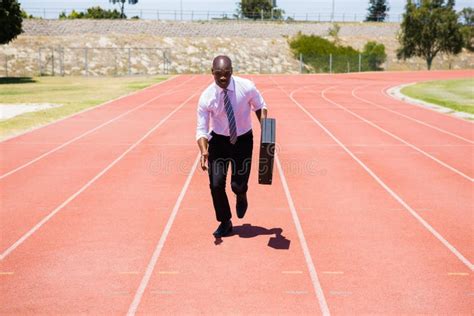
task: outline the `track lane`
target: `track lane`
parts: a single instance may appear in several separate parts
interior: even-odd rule
[[[365,91],[369,91],[373,93],[377,93],[378,92],[384,94],[386,90],[390,88],[390,86],[384,86],[378,91],[380,87],[377,85],[365,85],[363,86],[352,90],[352,96],[357,99],[363,102],[374,106],[378,108],[383,109],[389,112],[405,118],[409,120],[425,126],[451,136],[462,140],[469,144],[474,144],[474,140],[466,138],[462,136],[452,132],[444,128],[439,127],[426,122],[408,115],[402,113],[389,108],[379,103],[374,102],[360,96],[357,94],[361,93],[361,94]],[[462,134],[474,134],[469,131],[469,127],[465,127]],[[456,126],[460,126],[457,123]],[[453,125],[450,129],[454,127]]]
[[[244,219],[238,219],[235,215],[235,199],[232,193],[228,192],[232,210],[235,234],[224,238],[216,245],[212,233],[217,224],[210,197],[207,173],[197,170],[181,205],[160,256],[154,266],[143,296],[135,307],[138,314],[313,314],[321,313],[294,225],[278,173],[274,173],[274,182],[272,186],[261,186],[257,184],[257,172],[258,146],[254,146],[253,169],[249,186],[249,209]],[[258,142],[258,128],[254,120],[254,143]],[[271,247],[284,248],[289,239],[289,249],[276,249]],[[189,120],[187,124],[192,125],[193,120]]]
[[[308,207],[309,211],[301,213],[302,225],[308,240],[318,241],[309,243],[310,251],[319,254],[313,258],[321,276],[321,284],[328,296],[328,303],[332,313],[444,313],[468,313],[473,306],[466,299],[470,292],[471,271],[414,219],[408,213],[401,210],[398,202],[391,197],[362,169],[355,164],[352,158],[333,145],[333,140],[315,124],[308,121],[302,111],[299,116],[294,110],[295,105],[289,100],[272,112],[279,120],[279,131],[299,128],[306,133],[280,133],[281,151],[280,156],[283,161],[292,161],[296,164],[306,164],[308,157],[316,157],[320,169],[326,170],[326,174],[316,173],[302,175],[288,173],[288,183],[294,193],[295,205],[301,209]],[[462,272],[464,277],[453,277],[452,271]],[[275,80],[284,87],[284,81]]]
[[[120,120],[55,153],[44,160],[40,161],[21,172],[13,175],[0,183],[0,187],[2,202],[2,209],[0,213],[0,220],[2,224],[2,238],[0,242],[3,257],[6,250],[39,223],[60,209],[72,198],[90,185],[90,181],[96,177],[140,138],[170,113],[174,112],[179,105],[189,97],[189,91],[183,91],[184,94],[178,94],[162,100],[163,104],[158,103],[133,113],[125,119]],[[204,84],[202,80],[188,86],[191,91],[196,91]],[[27,197],[19,201],[18,196]],[[124,127],[127,132],[123,133]]]
[[[127,309],[156,241],[162,231],[196,154],[196,146],[178,145],[183,137],[175,131],[189,129],[190,125],[178,117],[188,112],[187,108],[194,112],[198,96],[194,96],[170,119],[165,122],[162,129],[157,129],[100,178],[89,188],[72,201],[45,226],[8,257],[0,262],[0,271],[15,271],[12,275],[1,283],[6,292],[1,298],[0,313],[6,313],[73,313],[124,314]],[[186,139],[194,139],[193,134],[189,134]],[[189,90],[187,96],[194,92]],[[201,83],[200,90],[205,86]],[[208,83],[208,77],[203,82]]]
[[[356,156],[360,159],[412,208],[423,210],[419,214],[432,226],[469,261],[469,267],[474,261],[473,242],[470,222],[464,219],[471,217],[474,200],[472,185],[464,179],[444,168],[408,147],[400,146],[394,146],[394,139],[374,129],[362,121],[356,122],[346,121],[347,116],[339,116],[331,111],[332,117],[340,119],[330,122],[324,122],[325,126],[350,149],[356,151]],[[305,101],[304,95],[299,95],[294,98],[303,106],[311,102]],[[324,110],[307,109],[317,119]],[[326,102],[321,98],[316,100],[313,95],[313,102]],[[369,145],[360,148],[359,144]]]
[[[115,121],[155,100],[161,96],[170,93],[169,87],[178,87],[193,78],[192,76],[183,76],[172,78],[144,89],[99,105],[36,129],[0,142],[0,151],[2,154],[0,157],[0,180],[35,161],[42,158],[50,153],[62,148],[75,141]]]
[[[465,141],[441,132],[427,128],[423,126],[399,117],[389,112],[372,107],[360,102],[352,97],[352,90],[359,88],[356,86],[351,86],[337,87],[328,87],[322,91],[321,95],[325,102],[336,107],[340,108],[382,132],[394,138],[431,159],[435,160],[441,165],[451,170],[467,180],[473,182],[473,165],[472,160],[464,158],[474,156],[473,146]],[[456,151],[448,150],[450,149],[447,145],[451,145],[458,146]]]
[[[271,116],[277,116],[281,161],[322,285],[331,313],[469,313],[472,274],[415,222],[399,209],[387,209],[396,204],[344,154],[335,143],[300,112],[278,88],[265,98],[270,103]],[[41,231],[0,264],[0,271],[14,273],[1,275],[8,296],[0,298],[0,311],[19,313],[32,311],[112,314],[124,314],[131,302],[144,270],[160,236],[195,157],[196,150],[193,137],[195,104],[184,108],[167,121],[166,125],[146,139],[91,187],[70,204]],[[213,312],[209,302],[226,304],[229,309],[255,312],[252,306],[272,312],[264,303],[276,302],[275,313],[295,314],[295,308],[302,313],[315,314],[318,309],[309,276],[303,272],[305,268],[303,255],[281,256],[282,252],[265,246],[274,233],[266,233],[276,223],[292,223],[280,188],[276,193],[274,185],[250,196],[252,205],[264,204],[263,196],[278,207],[270,209],[251,209],[246,218],[263,226],[259,236],[247,239],[246,235],[226,238],[219,247],[231,246],[219,254],[207,244],[212,256],[200,256],[197,248],[213,239],[202,241],[192,237],[209,235],[215,227],[210,199],[203,201],[201,193],[208,195],[207,176],[192,178],[197,189],[188,192],[177,218],[182,225],[174,226],[160,258],[154,278],[141,306],[163,314],[167,310],[178,310]],[[213,295],[193,296],[187,295],[203,287],[200,280],[223,287],[223,291]],[[284,236],[291,240],[290,252],[294,253],[297,239],[296,232],[280,224]],[[244,263],[242,257],[224,265],[236,253],[245,253],[248,249],[261,250]],[[274,87],[269,77],[255,76],[258,86]],[[294,286],[295,290],[286,290],[281,301],[267,293],[270,289],[280,295],[284,286]],[[292,77],[280,77],[289,92],[300,84],[292,82]],[[199,268],[205,265],[225,269],[217,274]],[[189,131],[189,138],[177,136],[176,130]],[[222,285],[219,280],[229,278],[236,283]],[[192,284],[183,292],[171,290],[185,285]],[[185,225],[197,218],[201,225]],[[172,270],[178,264],[190,270]],[[327,122],[342,121],[329,115]],[[303,78],[304,83],[315,84],[315,80]],[[373,148],[369,143],[355,148]],[[93,142],[84,141],[84,149]],[[191,262],[185,262],[190,257],[198,258]],[[209,213],[202,217],[202,209]]]

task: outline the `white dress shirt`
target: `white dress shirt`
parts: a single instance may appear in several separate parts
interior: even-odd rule
[[[227,115],[224,104],[224,91],[214,82],[202,93],[198,103],[197,114],[197,123],[196,140],[202,137],[210,139],[210,132],[213,131],[217,134],[229,136],[229,125]],[[256,111],[266,107],[266,103],[252,81],[242,78],[236,76],[232,76],[229,84],[227,93],[231,101],[237,128],[237,136],[242,135],[252,129],[251,110]]]

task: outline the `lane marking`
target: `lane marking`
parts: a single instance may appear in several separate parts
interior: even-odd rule
[[[111,294],[115,296],[120,296],[129,295],[129,291],[124,290],[122,291],[118,290],[116,291],[112,291]]]
[[[73,117],[77,115],[80,115],[93,110],[104,106],[110,103],[129,97],[133,96],[141,92],[151,89],[180,77],[178,74],[167,79],[140,90],[133,91],[127,94],[113,99],[92,107],[83,110],[72,114],[57,120],[41,126],[35,127],[31,129],[25,131],[19,134],[13,135],[4,139],[0,141],[0,143],[3,143],[19,137],[49,126],[63,121]]]
[[[62,209],[83,192],[89,187],[97,180],[115,165],[144,140],[162,125],[175,113],[187,104],[194,96],[200,92],[201,88],[193,94],[171,112],[158,123],[143,136],[125,151],[111,163],[106,167],[103,170],[90,180],[81,188],[73,194],[44,218],[6,250],[0,255],[0,261],[5,259],[8,255],[24,242],[33,234],[46,223],[55,215]]]
[[[13,272],[0,272],[0,275],[12,275],[15,273]]]
[[[175,291],[161,290],[162,291],[158,290],[154,290],[150,291],[151,294],[158,295],[169,295],[177,293]]]
[[[441,128],[439,128],[430,124],[412,117],[393,110],[389,108],[373,102],[367,99],[362,98],[356,95],[356,91],[360,89],[367,87],[371,85],[367,85],[365,86],[359,87],[352,90],[352,96],[361,101],[368,104],[371,104],[377,107],[393,113],[418,123],[425,126],[429,127],[438,131],[459,139],[474,145],[474,141],[465,138],[459,135],[450,132]],[[388,86],[382,89],[383,92],[387,89],[391,87],[392,86]]]
[[[292,291],[288,291],[284,292],[287,294],[296,295],[301,295],[308,294],[308,291],[297,291],[293,290]]]
[[[459,272],[449,272],[448,275],[451,276],[469,276],[469,273]]]
[[[466,258],[453,246],[415,211],[397,194],[386,184],[367,166],[356,156],[336,137],[323,125],[307,110],[297,101],[293,98],[293,94],[301,88],[294,90],[290,95],[280,87],[281,90],[307,115],[323,130],[351,157],[385,190],[397,201],[435,237],[465,265],[471,270],[474,270],[474,265]]]
[[[324,271],[321,273],[325,274],[332,275],[342,275],[345,273],[342,271]]]
[[[117,116],[89,130],[50,150],[37,157],[32,160],[9,171],[1,175],[0,176],[0,180],[1,180],[23,169],[44,158],[57,151],[78,140],[94,132],[103,127],[108,125],[117,120],[151,103],[164,96],[174,94],[175,92],[174,90],[161,94]],[[195,77],[191,77],[176,87],[183,85]]]
[[[167,238],[176,217],[181,204],[183,200],[191,181],[200,160],[200,154],[198,153],[196,157],[195,161],[189,173],[181,191],[171,213],[164,230],[156,247],[151,258],[144,275],[136,292],[133,300],[128,310],[127,315],[131,316],[136,314],[136,312],[146,288],[151,278],[152,274]]]
[[[352,295],[352,292],[348,291],[330,291],[330,295],[335,296],[348,296]]]
[[[403,143],[427,157],[464,178],[471,182],[474,182],[474,178],[472,178],[460,171],[446,163],[426,152],[396,135],[386,130],[378,125],[351,111],[338,103],[331,100],[325,96],[325,93],[330,90],[337,88],[337,86],[333,86],[323,90],[320,95],[328,102],[337,106],[347,112],[356,117],[375,128],[397,140]]]
[[[323,315],[330,315],[329,309],[316,271],[303,231],[292,197],[290,193],[286,178],[283,172],[279,158],[278,153],[275,156],[275,161],[288,203],[291,213],[297,232],[304,255],[314,289],[316,295],[318,300],[321,311]]]

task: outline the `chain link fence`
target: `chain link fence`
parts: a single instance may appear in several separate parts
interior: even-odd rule
[[[34,49],[22,48],[12,52],[0,51],[0,76],[9,77],[56,76],[122,76],[176,74],[209,74],[212,66],[213,52],[203,50],[196,54],[190,56],[167,49],[147,47],[124,47],[110,48],[88,47],[42,47]],[[412,62],[397,61],[390,58],[386,60],[379,60],[359,54],[345,55],[338,55],[334,54],[324,55],[299,56],[298,60],[283,63],[273,55],[264,55],[250,58],[229,54],[233,62],[234,73],[246,74],[340,73],[393,70],[426,70],[426,63],[422,59]],[[474,65],[471,58],[459,59],[437,57],[433,65],[434,69],[442,70],[457,69],[472,69]]]
[[[244,20],[248,21],[257,20],[278,20],[291,22],[296,21],[331,22],[358,22],[366,20],[367,12],[361,12],[357,13],[351,12],[329,12],[325,11],[291,12],[286,12],[280,16],[275,15],[275,10],[248,12],[246,15],[254,18],[247,18],[242,15],[238,15],[235,11],[225,11],[211,10],[207,11],[197,10],[163,10],[143,9],[139,10],[131,8],[126,10],[127,18],[135,18],[151,20],[191,21],[230,20]],[[58,19],[61,13],[68,15],[72,12],[72,9],[44,8],[36,7],[26,8],[27,13],[35,17],[46,19]],[[390,14],[385,18],[384,22],[400,22],[402,19],[403,12]],[[88,8],[76,8],[75,12],[85,12]]]
[[[139,47],[106,48],[92,47],[40,47],[35,50],[25,49],[16,50],[15,53],[9,53],[3,52],[3,70],[1,74],[5,76],[72,76],[115,76],[168,74],[171,72],[170,65],[171,63],[169,50],[164,50],[155,48]]]
[[[345,73],[356,72],[377,71],[381,71],[388,68],[388,62],[384,60],[378,60],[375,58],[369,58],[361,54],[339,55],[332,54],[316,56],[303,56],[301,53],[300,58],[300,73]]]

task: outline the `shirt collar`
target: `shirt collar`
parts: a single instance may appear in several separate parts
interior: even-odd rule
[[[226,90],[231,91],[235,91],[235,84],[233,76],[232,76],[229,84],[227,88],[226,89]],[[220,93],[222,93],[224,89],[223,89],[216,84],[214,83],[217,88],[217,91]]]

